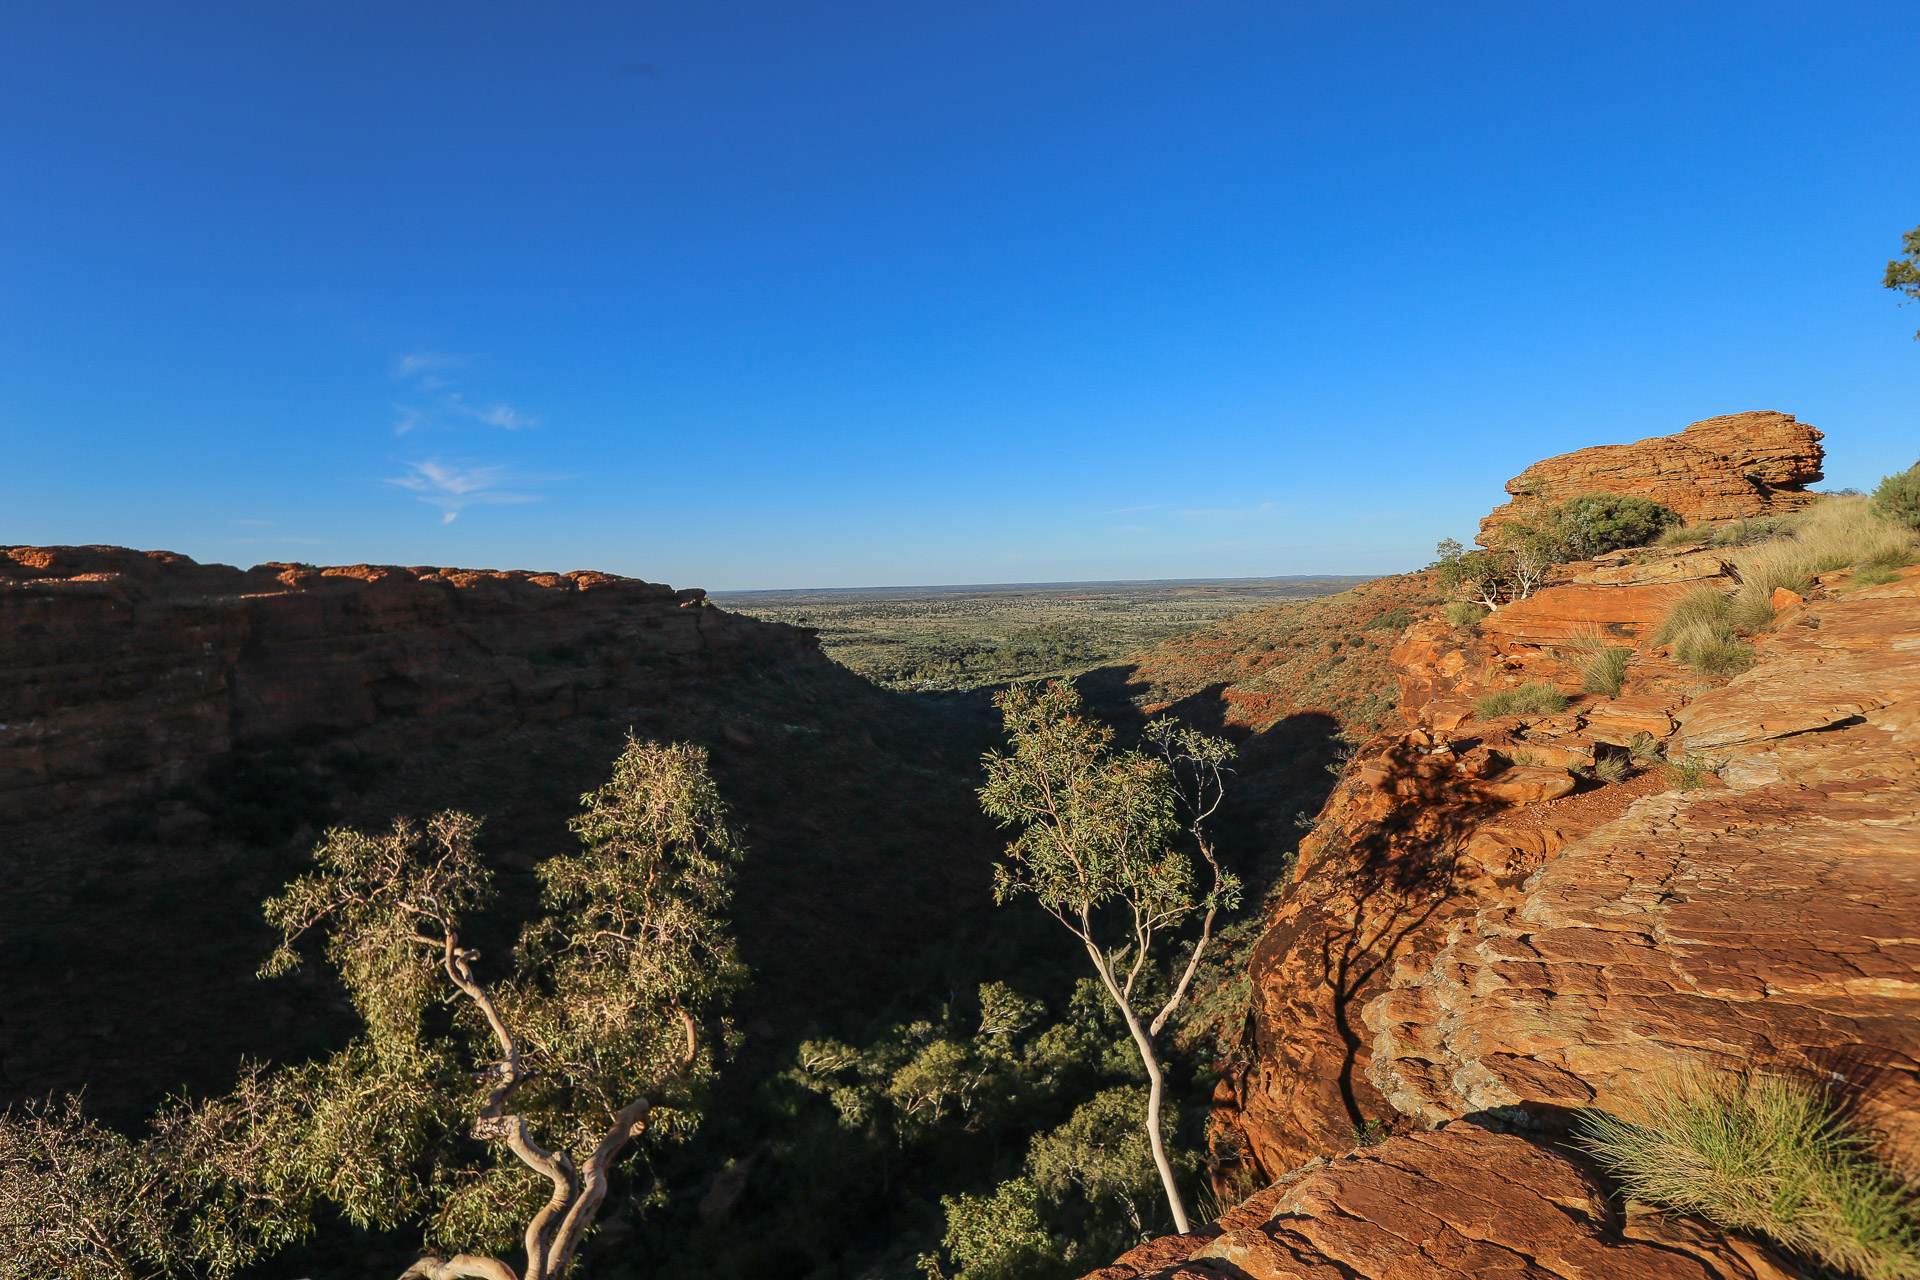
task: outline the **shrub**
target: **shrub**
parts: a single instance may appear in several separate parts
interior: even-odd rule
[[[1635,734],[1626,745],[1631,761],[1647,761],[1657,758],[1661,753],[1661,744],[1650,732],[1640,731]]]
[[[1866,1131],[1849,1122],[1829,1092],[1807,1082],[1772,1075],[1746,1074],[1711,1077],[1688,1074],[1651,1089],[1639,1100],[1637,1123],[1597,1111],[1584,1114],[1581,1145],[1621,1182],[1628,1197],[1702,1217],[1724,1228],[1762,1235],[1792,1253],[1844,1274],[1892,1279],[1920,1276],[1920,1206],[1914,1189],[1876,1159],[1874,1141]]]
[[[1551,685],[1535,681],[1523,685],[1515,689],[1492,692],[1481,697],[1475,702],[1475,716],[1483,720],[1518,714],[1553,714],[1566,710],[1568,699]]]
[[[1910,529],[1920,530],[1920,463],[1906,471],[1884,477],[1876,488],[1872,497],[1872,507],[1882,518]]]
[[[1456,601],[1446,605],[1443,615],[1447,622],[1457,627],[1477,627],[1489,612],[1481,605],[1465,601]]]
[[[1630,766],[1626,756],[1608,755],[1597,760],[1593,770],[1594,775],[1604,783],[1616,784],[1625,781],[1630,772]]]
[[[1568,558],[1585,560],[1616,550],[1646,545],[1683,522],[1680,516],[1670,509],[1641,496],[1594,493],[1573,498],[1556,507],[1553,519],[1560,546]]]
[[[1897,580],[1899,574],[1891,568],[1870,567],[1861,570],[1852,575],[1847,584],[1849,588],[1859,588],[1885,584]]]
[[[1411,610],[1405,607],[1395,607],[1379,614],[1364,625],[1363,630],[1368,631],[1386,629],[1396,631],[1403,630],[1417,620],[1417,615]]]
[[[1667,768],[1667,778],[1673,789],[1685,791],[1695,789],[1704,784],[1706,778],[1716,772],[1715,767],[1703,757],[1696,754],[1687,754],[1669,761]]]

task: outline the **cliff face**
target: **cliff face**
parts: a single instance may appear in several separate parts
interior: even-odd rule
[[[1690,523],[1739,519],[1790,512],[1811,500],[1804,488],[1822,479],[1822,432],[1785,414],[1763,411],[1720,416],[1693,423],[1677,434],[1625,444],[1588,448],[1535,463],[1504,486],[1513,499],[1482,520],[1478,540],[1485,546],[1502,524],[1571,497],[1594,492],[1648,497],[1674,510]]]
[[[1560,1143],[1574,1108],[1628,1110],[1635,1087],[1674,1067],[1795,1070],[1839,1082],[1896,1154],[1920,1152],[1920,692],[1920,568],[1884,586],[1850,589],[1846,572],[1829,573],[1806,601],[1788,597],[1751,670],[1728,682],[1679,668],[1652,638],[1669,602],[1693,584],[1730,581],[1731,568],[1711,553],[1643,551],[1565,567],[1549,588],[1465,631],[1433,618],[1408,627],[1392,654],[1404,720],[1361,746],[1301,847],[1294,881],[1277,902],[1251,958],[1250,1053],[1216,1093],[1213,1148],[1241,1153],[1219,1182],[1270,1186],[1203,1233],[1145,1246],[1100,1275],[1304,1277],[1697,1275],[1730,1277],[1793,1274],[1763,1250],[1698,1225],[1652,1216],[1617,1218],[1581,1157]],[[1628,751],[1640,734],[1716,769],[1689,790],[1664,766],[1639,764],[1624,783],[1571,774]],[[1616,698],[1580,692],[1577,639],[1596,631],[1632,652],[1627,685]],[[1551,683],[1570,696],[1565,712],[1476,718],[1477,696],[1532,681]],[[1367,1131],[1392,1135],[1373,1147],[1358,1146]]]
[[[245,572],[168,553],[108,547],[0,547],[0,820],[35,817],[111,802],[190,779],[231,748],[319,732],[383,752],[410,750],[616,706],[659,702],[676,679],[812,643],[804,632],[744,619],[704,605],[703,594],[601,573],[549,574],[371,566],[329,568],[270,563]]]

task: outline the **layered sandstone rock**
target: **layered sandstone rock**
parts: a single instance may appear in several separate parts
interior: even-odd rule
[[[1464,1280],[1489,1276],[1546,1280],[1785,1280],[1793,1274],[1765,1250],[1688,1221],[1648,1213],[1619,1218],[1600,1187],[1570,1156],[1463,1121],[1436,1132],[1397,1138],[1293,1171],[1201,1232],[1145,1244],[1087,1280],[1248,1280]]]
[[[1488,546],[1501,525],[1567,499],[1593,492],[1647,497],[1679,513],[1689,523],[1741,519],[1792,512],[1812,500],[1805,487],[1822,479],[1823,433],[1787,414],[1763,411],[1726,415],[1695,422],[1677,434],[1625,444],[1591,447],[1535,463],[1505,485],[1513,500],[1495,509],[1481,524],[1478,541]]]
[[[187,780],[231,748],[307,734],[349,735],[371,751],[403,751],[539,721],[659,700],[678,676],[715,669],[757,653],[812,644],[807,633],[738,617],[704,605],[703,594],[596,572],[553,574],[360,565],[334,568],[269,563],[244,572],[167,553],[108,547],[0,547],[0,819],[41,816],[108,802]]]
[[[1369,1079],[1397,1111],[1430,1124],[1490,1111],[1522,1124],[1543,1122],[1570,1107],[1628,1108],[1633,1090],[1674,1066],[1769,1067],[1819,1073],[1854,1085],[1870,1118],[1910,1152],[1920,1151],[1920,589],[1919,577],[1892,586],[1814,605],[1767,644],[1762,665],[1679,712],[1682,748],[1711,754],[1724,785],[1648,796],[1548,859],[1517,901],[1450,916],[1442,945],[1397,963],[1388,994],[1369,1003],[1363,1016],[1373,1034]]]

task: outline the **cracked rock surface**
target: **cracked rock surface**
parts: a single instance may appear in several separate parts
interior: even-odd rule
[[[1794,1274],[1764,1250],[1685,1220],[1655,1214],[1615,1215],[1599,1187],[1575,1160],[1558,1151],[1459,1120],[1436,1132],[1397,1138],[1329,1160],[1316,1160],[1252,1197],[1208,1229],[1143,1245],[1087,1280],[1216,1280],[1220,1277],[1250,1277],[1254,1280],[1438,1280],[1469,1277],[1533,1280],[1782,1280]]]
[[[1915,578],[1821,606],[1784,625],[1758,668],[1693,702],[1680,716],[1685,747],[1710,753],[1724,783],[1640,798],[1621,816],[1567,845],[1524,884],[1520,900],[1453,918],[1444,945],[1401,966],[1363,1015],[1373,1035],[1370,1080],[1396,1109],[1430,1125],[1487,1110],[1521,1123],[1584,1105],[1621,1109],[1636,1086],[1679,1063],[1730,1068],[1761,1066],[1832,1073],[1857,1091],[1867,1117],[1903,1145],[1920,1138],[1920,601]]]

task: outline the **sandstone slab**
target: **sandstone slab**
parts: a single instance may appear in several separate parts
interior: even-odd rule
[[[1150,1242],[1087,1280],[1219,1280],[1486,1280],[1785,1280],[1793,1274],[1767,1251],[1692,1221],[1657,1215],[1616,1216],[1599,1184],[1568,1154],[1463,1121],[1436,1132],[1402,1137],[1297,1169],[1239,1206],[1203,1232]]]

